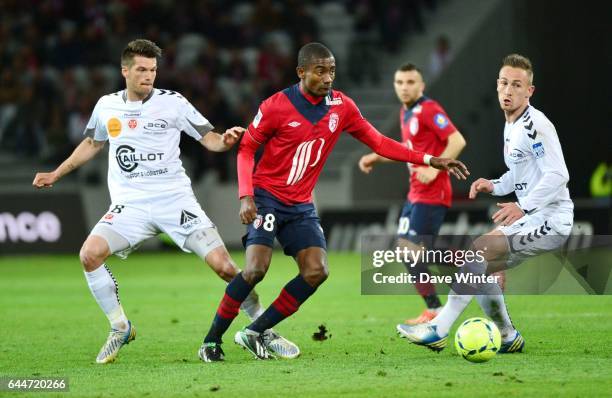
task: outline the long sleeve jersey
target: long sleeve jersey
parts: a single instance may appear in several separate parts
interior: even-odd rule
[[[554,126],[542,112],[529,105],[520,117],[512,123],[506,123],[504,129],[504,160],[509,170],[499,178],[490,181],[494,184],[493,195],[502,196],[514,192],[518,199],[520,207],[529,214],[534,213],[546,208],[556,207],[562,210],[573,211],[573,206],[567,186],[569,175],[564,159],[559,139]]]

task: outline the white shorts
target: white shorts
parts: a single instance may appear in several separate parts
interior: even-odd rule
[[[573,212],[561,211],[555,209],[548,211],[544,210],[531,215],[526,215],[509,226],[501,226],[497,228],[500,231],[507,237],[510,250],[510,256],[507,263],[509,267],[515,266],[526,259],[544,253],[560,249],[567,240],[572,230],[573,222]]]
[[[100,231],[99,235],[105,235],[101,232],[105,229],[110,229],[125,238],[129,243],[129,249],[113,253],[123,258],[139,246],[145,240],[164,232],[184,251],[191,252],[185,246],[185,242],[190,234],[198,230],[216,227],[202,209],[193,194],[194,193],[173,193],[135,202],[125,203],[112,203],[107,212],[94,227],[90,234],[95,234],[96,230]]]

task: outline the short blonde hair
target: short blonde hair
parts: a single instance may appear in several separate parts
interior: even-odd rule
[[[507,66],[522,69],[526,71],[528,75],[529,79],[529,84],[533,84],[533,70],[531,61],[526,57],[519,54],[514,53],[508,55],[503,59],[502,63],[502,67]]]

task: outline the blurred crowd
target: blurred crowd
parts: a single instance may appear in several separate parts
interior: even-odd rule
[[[82,133],[95,103],[100,96],[123,89],[125,84],[119,72],[120,54],[126,43],[135,38],[146,38],[154,41],[164,50],[155,86],[179,91],[221,131],[236,124],[248,125],[260,100],[295,82],[295,53],[302,44],[321,38],[316,13],[323,1],[271,0],[244,1],[148,0],[47,0],[33,1],[5,0],[0,3],[0,149],[25,157],[34,157],[55,165],[64,159],[82,139]],[[353,17],[354,40],[349,53],[349,77],[357,82],[368,72],[377,80],[376,51],[382,45],[386,51],[395,51],[403,34],[424,29],[420,9],[435,7],[435,0],[353,0],[340,2]],[[221,180],[228,179],[229,154],[211,154],[190,143],[181,149],[192,160],[193,168],[190,173],[195,180],[211,168],[216,169]]]

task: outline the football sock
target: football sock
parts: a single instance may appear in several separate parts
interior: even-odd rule
[[[225,293],[219,305],[211,326],[204,340],[205,343],[222,343],[222,336],[231,324],[234,318],[238,315],[241,304],[247,298],[253,287],[246,282],[242,276],[242,273],[238,273],[230,282],[226,288]]]
[[[485,286],[473,286],[464,283],[462,284],[456,283],[452,288],[448,296],[448,301],[433,320],[430,323],[437,326],[438,335],[443,336],[447,334],[453,324],[469,304],[474,295],[465,293],[481,292]],[[460,272],[464,272],[471,273],[475,275],[480,275],[485,273],[487,266],[487,261],[479,262],[475,261],[467,263],[462,267]]]
[[[426,304],[428,309],[433,310],[431,309],[436,309],[442,306],[442,305],[437,294],[434,293],[434,294],[423,296],[423,298]]]
[[[89,288],[96,301],[109,320],[112,328],[121,331],[128,331],[128,320],[120,303],[118,292],[118,286],[115,279],[104,263],[95,270],[90,272],[84,272]]]
[[[481,283],[472,287],[476,288],[476,299],[487,316],[492,319],[500,331],[502,341],[507,341],[515,338],[516,332],[508,314],[501,288],[497,283]],[[485,274],[488,262],[473,262],[465,264],[462,270],[478,275]],[[462,290],[470,287],[465,284],[458,288]]]
[[[477,286],[478,296],[477,294],[476,299],[486,315],[493,320],[500,332],[503,341],[508,341],[513,339],[516,335],[516,331],[509,317],[501,287],[496,283],[482,283]],[[466,264],[465,268],[470,272],[477,274],[485,274],[487,263],[482,261],[481,263],[474,263]]]
[[[428,282],[420,283],[422,282],[416,282],[414,285],[417,291],[425,301],[427,308],[432,309],[440,307],[441,305],[440,301],[436,293],[435,287],[433,283]],[[411,275],[413,275],[416,279],[418,281],[420,280],[420,274],[424,273],[428,273],[428,269],[427,265],[418,263],[414,267],[407,264],[405,265]]]
[[[285,285],[277,299],[268,307],[264,313],[247,327],[249,329],[259,333],[271,328],[297,311],[300,305],[310,297],[316,290],[305,281],[300,274]]]
[[[486,315],[493,320],[500,332],[503,342],[513,340],[516,334],[516,331],[510,319],[505,303],[504,296],[500,294],[496,295],[484,295],[476,296],[476,299]]]
[[[263,314],[264,311],[259,301],[259,297],[255,290],[251,290],[251,291],[244,301],[241,304],[240,308],[248,317],[252,321],[253,321]]]
[[[471,295],[459,295],[451,290],[448,296],[448,300],[436,317],[429,324],[437,326],[437,331],[440,336],[444,336],[447,335],[452,325],[469,304],[473,296]]]

